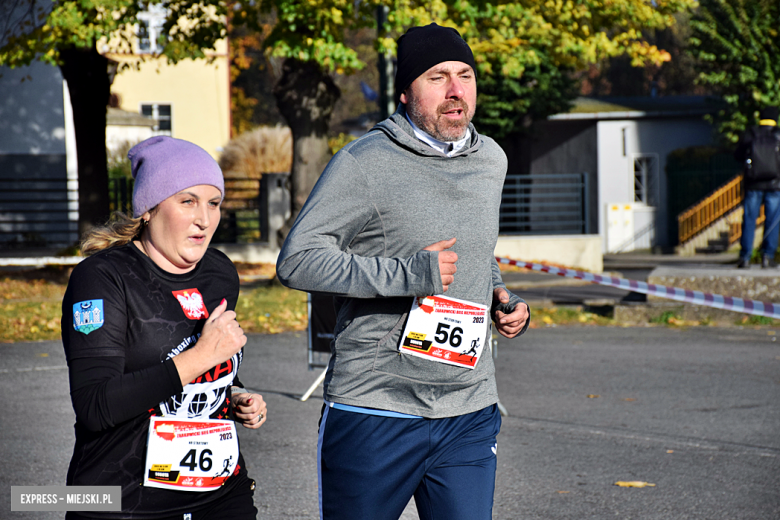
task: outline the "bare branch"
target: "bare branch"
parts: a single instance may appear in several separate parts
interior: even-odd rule
[[[46,15],[52,6],[52,2],[41,0],[2,0],[0,3],[0,46],[4,45],[10,38],[30,32],[44,23]]]

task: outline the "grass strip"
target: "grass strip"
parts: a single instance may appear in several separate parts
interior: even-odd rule
[[[0,343],[51,340],[60,339],[61,302],[66,288],[67,273],[42,271],[0,278]],[[305,293],[285,288],[277,283],[253,287],[249,285],[242,286],[236,313],[238,321],[247,333],[274,334],[293,331],[304,331],[307,327],[308,319]],[[617,326],[609,308],[596,312],[581,306],[553,306],[549,307],[532,307],[530,328],[539,328],[561,326]],[[677,316],[670,313],[650,320],[650,324],[665,326],[707,326],[708,322],[683,321]],[[755,316],[735,315],[734,326],[778,326],[780,321]],[[244,274],[266,274],[267,268],[248,265],[239,270]]]

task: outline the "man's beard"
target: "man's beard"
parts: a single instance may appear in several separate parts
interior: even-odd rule
[[[419,105],[414,97],[407,94],[408,98],[406,108],[410,118],[418,127],[431,136],[439,141],[448,142],[458,141],[463,138],[466,132],[473,115],[469,113],[469,108],[467,103],[463,99],[448,101],[437,107],[436,113],[428,116],[423,115],[419,109]],[[444,113],[456,108],[461,108],[466,117],[459,121],[452,121],[443,116]]]

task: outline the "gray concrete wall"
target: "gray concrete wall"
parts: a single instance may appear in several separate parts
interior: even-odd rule
[[[601,238],[597,235],[562,235],[558,236],[500,236],[494,251],[495,256],[528,262],[549,263],[599,273],[603,272],[603,257],[601,253]]]

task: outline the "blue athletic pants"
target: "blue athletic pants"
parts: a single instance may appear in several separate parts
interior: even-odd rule
[[[397,520],[413,495],[421,520],[491,520],[496,468],[496,438],[502,421],[496,405],[464,416],[438,419],[383,417],[325,407],[320,426],[318,446],[318,464],[321,518],[325,520]]]
[[[742,228],[740,260],[749,260],[753,251],[754,237],[756,225],[756,220],[759,216],[762,203],[765,209],[764,235],[760,248],[761,254],[770,258],[774,258],[778,245],[778,234],[780,230],[780,190],[761,191],[755,190],[746,190],[744,202],[744,211]]]

